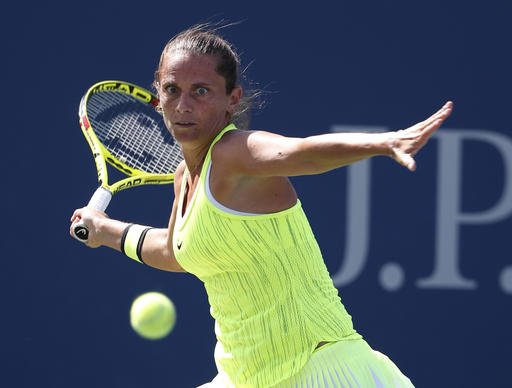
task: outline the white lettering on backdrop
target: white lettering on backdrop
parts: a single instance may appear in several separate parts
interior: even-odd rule
[[[449,289],[468,290],[477,289],[477,280],[464,277],[460,272],[459,235],[460,227],[464,225],[482,225],[495,223],[507,218],[512,212],[512,140],[504,134],[485,130],[448,129],[444,128],[435,134],[438,148],[437,195],[436,202],[435,253],[433,270],[430,276],[416,280],[417,287],[421,289]],[[371,159],[348,166],[347,174],[347,214],[345,240],[345,251],[339,268],[333,276],[333,281],[337,287],[345,286],[356,280],[365,268],[370,245]],[[462,160],[464,141],[472,141],[483,142],[493,146],[501,157],[504,167],[504,176],[496,178],[503,180],[501,198],[488,209],[477,212],[463,212],[461,208],[461,193]],[[389,290],[396,290],[402,285],[404,278],[403,270],[398,264],[388,263],[382,269],[380,276],[381,286]],[[337,125],[332,127],[332,132],[384,132],[386,127],[370,127]],[[505,293],[512,294],[512,266],[503,269],[500,278],[500,286]]]

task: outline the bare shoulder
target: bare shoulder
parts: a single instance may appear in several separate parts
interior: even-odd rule
[[[269,157],[270,154],[279,154],[283,148],[282,146],[277,147],[276,144],[287,143],[287,138],[269,132],[252,130],[254,131],[233,131],[228,133],[216,143],[212,150],[212,167],[210,177],[210,188],[215,198],[227,207],[241,211],[256,213],[271,213],[289,208],[296,203],[297,196],[289,180],[281,171],[279,167],[278,157],[274,158]]]
[[[258,130],[252,129],[254,130],[239,130],[231,131],[225,134],[219,142],[220,143],[224,141],[227,142],[234,141],[241,141],[245,142],[250,141],[263,141],[274,138],[282,138],[283,136],[266,130],[260,129],[256,129]]]
[[[211,154],[212,161],[216,164],[221,163],[228,162],[231,160],[236,160],[238,154],[242,152],[246,146],[248,134],[250,133],[250,131],[242,130],[232,130],[222,136],[222,138],[212,147]]]
[[[216,143],[212,150],[212,159],[215,161],[231,161],[236,160],[240,161],[253,156],[259,148],[264,148],[267,143],[277,139],[283,139],[283,136],[263,130],[235,130],[227,133]]]
[[[222,172],[231,177],[251,176],[256,177],[283,176],[287,176],[288,171],[283,169],[283,161],[287,161],[286,156],[292,154],[296,143],[292,138],[287,137],[274,133],[262,130],[238,130],[227,133],[215,145],[212,150],[212,160]]]

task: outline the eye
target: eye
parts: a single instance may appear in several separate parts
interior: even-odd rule
[[[196,94],[200,96],[202,96],[206,95],[209,91],[206,87],[198,87],[196,90]]]
[[[167,94],[172,95],[177,93],[178,89],[176,86],[172,85],[168,85],[164,87],[164,91],[165,90]]]

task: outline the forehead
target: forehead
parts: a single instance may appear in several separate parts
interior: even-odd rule
[[[181,80],[185,81],[190,80],[200,81],[204,82],[209,81],[217,81],[215,82],[223,81],[223,77],[217,73],[217,59],[213,56],[196,54],[180,51],[173,51],[171,50],[165,54],[160,69],[160,81],[169,80],[177,81]]]

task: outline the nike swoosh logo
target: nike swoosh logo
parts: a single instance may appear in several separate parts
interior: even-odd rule
[[[178,250],[181,249],[183,242],[184,241],[178,241],[177,246]]]

